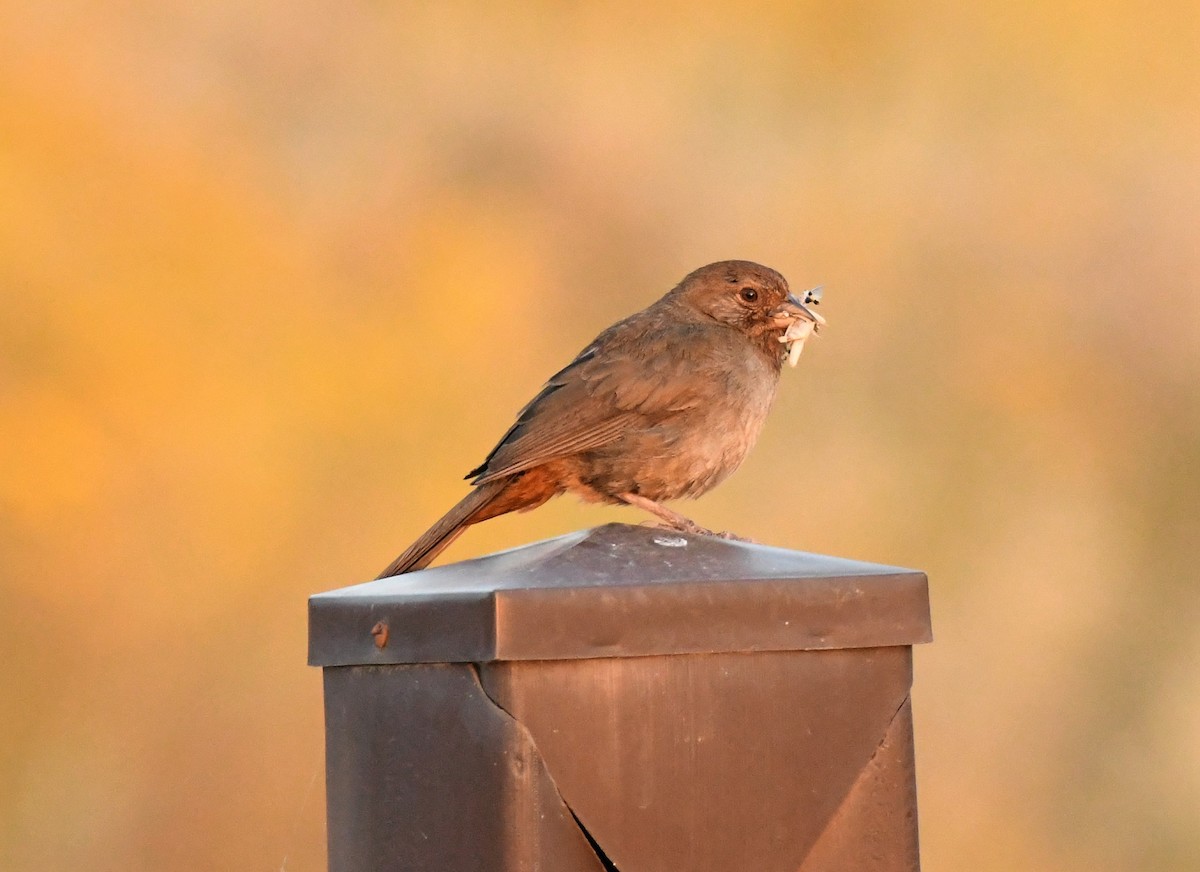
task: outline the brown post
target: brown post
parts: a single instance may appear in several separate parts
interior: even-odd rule
[[[611,524],[478,559],[316,595],[310,601],[310,664],[324,667],[330,872],[741,872],[908,872],[919,869],[911,708],[911,645],[931,640],[926,580],[921,572],[649,528]]]

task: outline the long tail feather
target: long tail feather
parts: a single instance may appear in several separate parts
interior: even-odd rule
[[[508,480],[500,480],[476,487],[412,544],[377,577],[384,578],[425,568],[469,526],[482,518],[477,517],[502,493],[508,484]]]

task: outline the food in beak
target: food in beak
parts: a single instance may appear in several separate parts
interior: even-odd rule
[[[795,319],[779,339],[787,346],[787,361],[790,367],[796,366],[804,345],[805,340],[812,334],[815,323],[804,319]]]
[[[818,331],[820,326],[825,324],[825,319],[806,305],[801,305],[804,313],[812,318],[801,316],[794,319],[780,338],[780,342],[786,345],[788,365],[792,367],[796,366],[804,345],[805,340]],[[819,302],[819,288],[805,294],[805,303],[811,302],[815,304]]]

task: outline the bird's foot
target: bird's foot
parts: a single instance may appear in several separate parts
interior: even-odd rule
[[[679,532],[710,536],[728,540],[748,542],[753,541],[727,531],[719,532],[713,531],[703,527],[686,517],[656,502],[635,494],[620,494],[619,498],[628,504],[638,507],[653,514],[663,522],[657,525],[650,521],[650,525]]]
[[[758,544],[753,540],[728,531],[713,531],[688,520],[686,524],[663,523],[652,521],[644,521],[641,526],[664,530],[709,536],[727,540]]]
[[[755,540],[727,531],[721,531],[709,534],[723,539],[748,543],[753,544],[759,544]]]
[[[720,537],[726,535],[705,528],[683,517],[681,521],[668,521],[658,522],[649,520],[642,522],[642,526],[668,531]]]
[[[689,519],[683,518],[681,521],[673,525],[667,524],[679,532],[684,532],[698,535],[715,536],[720,535],[715,532],[699,525]]]

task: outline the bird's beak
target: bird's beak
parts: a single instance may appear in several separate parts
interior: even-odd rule
[[[779,327],[787,327],[796,321],[802,319],[813,323],[813,332],[819,332],[819,327],[825,323],[825,319],[790,293],[785,301],[771,311],[771,316]]]

